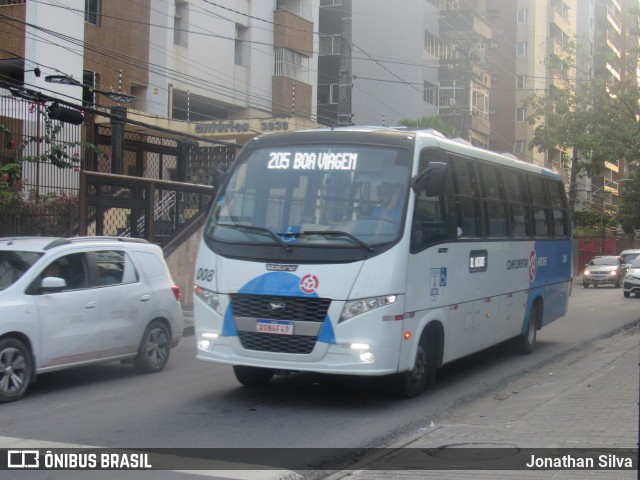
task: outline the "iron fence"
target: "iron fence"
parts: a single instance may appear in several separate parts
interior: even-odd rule
[[[160,245],[166,244],[174,234],[184,227],[202,211],[206,211],[213,198],[214,190],[211,186],[197,185],[168,181],[82,171],[81,177],[79,234],[84,235],[108,235],[144,238]]]

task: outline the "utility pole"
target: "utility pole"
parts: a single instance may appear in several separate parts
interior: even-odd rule
[[[351,0],[343,0],[342,4],[343,12],[343,16],[341,20],[341,35],[340,52],[339,73],[338,96],[337,121],[338,125],[352,125],[351,99],[352,79],[351,60],[352,52],[351,45],[352,19]]]

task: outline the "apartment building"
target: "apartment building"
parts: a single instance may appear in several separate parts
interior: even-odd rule
[[[130,116],[138,116],[148,122],[157,117],[159,123],[177,130],[207,136],[235,137],[244,132],[247,136],[264,131],[295,128],[297,124],[316,125],[317,40],[313,30],[319,7],[313,0],[276,0],[272,1],[222,0],[207,2],[196,0],[172,0],[163,2],[115,0],[73,0],[47,3],[24,0],[2,0],[0,4],[0,81],[13,82],[86,105],[111,107],[125,102]],[[73,82],[58,81],[51,84],[51,76],[73,78]],[[41,75],[36,77],[33,71],[37,67]]]
[[[536,0],[517,0],[509,3],[499,0],[487,0],[487,19],[496,34],[494,41],[496,48],[490,51],[490,69],[493,80],[491,92],[491,149],[511,152],[519,158],[528,162],[549,167],[566,174],[571,153],[555,149],[540,151],[529,146],[536,126],[528,123],[527,119],[531,112],[527,111],[526,100],[533,92],[545,92],[550,88],[564,88],[564,84],[559,77],[547,68],[546,59],[550,53],[561,53],[564,44],[575,38],[577,19],[577,0],[551,0],[543,2]]]

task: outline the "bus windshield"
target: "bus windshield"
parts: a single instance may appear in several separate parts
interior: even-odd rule
[[[386,147],[336,144],[337,145],[291,145],[254,149],[239,157],[225,187],[218,195],[205,231],[205,236],[214,241],[249,244],[279,244],[288,249],[309,246],[347,247],[361,249],[370,249],[374,246],[396,241],[400,235],[404,219],[409,188],[411,155],[408,151]]]

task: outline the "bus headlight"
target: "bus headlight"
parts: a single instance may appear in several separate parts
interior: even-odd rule
[[[218,313],[221,313],[220,307],[219,294],[215,292],[208,290],[198,286],[194,286],[194,295],[199,298],[207,305]]]
[[[397,295],[384,295],[386,296],[373,297],[349,301],[345,303],[343,310],[340,317],[339,322],[347,320],[363,313],[385,306],[395,303],[397,299]]]

